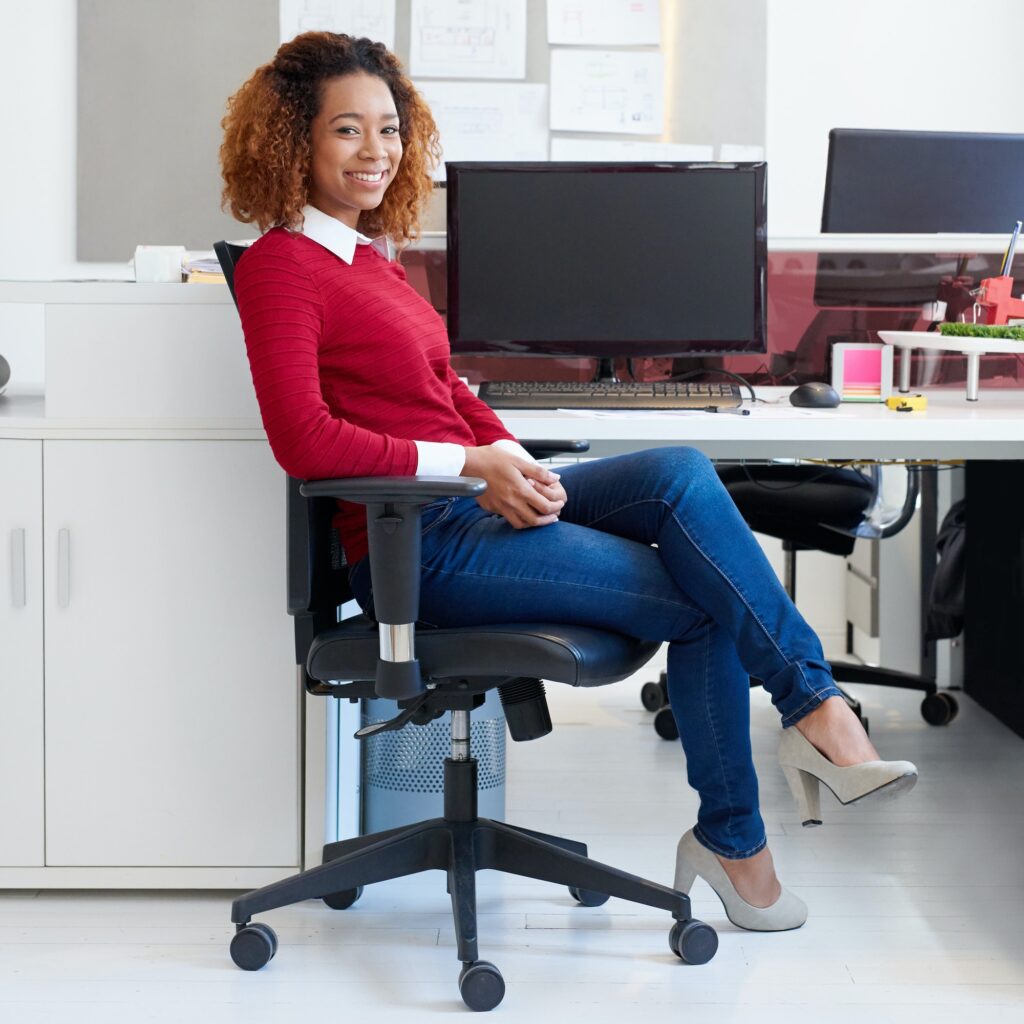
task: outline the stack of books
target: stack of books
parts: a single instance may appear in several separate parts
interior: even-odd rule
[[[188,251],[182,261],[182,269],[188,283],[227,283],[215,254],[211,251]]]

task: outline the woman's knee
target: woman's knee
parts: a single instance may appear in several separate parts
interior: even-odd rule
[[[650,461],[650,471],[662,479],[666,485],[674,483],[691,484],[718,479],[712,462],[704,453],[695,448],[684,446],[674,446],[647,450],[644,454]]]

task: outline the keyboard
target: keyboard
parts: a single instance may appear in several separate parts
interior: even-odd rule
[[[485,382],[480,385],[479,397],[491,407],[499,409],[532,409],[657,410],[724,408],[736,408],[743,402],[738,386],[732,383],[658,382],[600,382],[544,381],[540,382]]]

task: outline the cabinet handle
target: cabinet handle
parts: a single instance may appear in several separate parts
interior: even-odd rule
[[[70,599],[70,539],[69,530],[65,528],[58,531],[58,556],[57,603],[60,608],[68,607]]]
[[[26,603],[26,588],[25,529],[18,528],[11,531],[11,542],[10,546],[11,560],[11,588],[12,604],[14,608],[24,608]]]

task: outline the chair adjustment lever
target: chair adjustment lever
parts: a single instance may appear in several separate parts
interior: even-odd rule
[[[411,720],[432,694],[428,691],[413,700],[414,701],[396,717],[388,721],[373,723],[358,730],[353,734],[356,739],[364,739],[382,732],[402,729]]]

